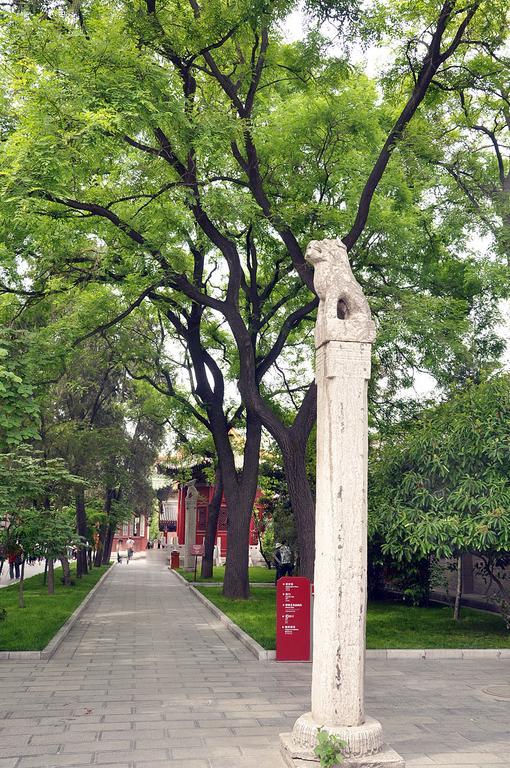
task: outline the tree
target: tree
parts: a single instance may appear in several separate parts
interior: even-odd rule
[[[24,562],[27,554],[41,553],[52,562],[55,557],[65,556],[66,547],[76,542],[74,526],[70,523],[66,504],[74,489],[83,483],[82,479],[70,474],[61,459],[48,459],[27,446],[20,446],[14,453],[0,454],[0,517],[6,521],[6,527],[0,532],[6,551],[20,551],[23,557],[21,575],[19,586],[19,606],[24,607],[23,585],[24,579]],[[48,587],[50,593],[53,586],[49,580]]]
[[[398,92],[381,109],[375,86],[340,60],[323,56],[322,41],[315,35],[293,47],[279,42],[277,25],[291,7],[289,3],[211,2],[204,8],[193,0],[186,4],[125,6],[102,2],[78,15],[59,8],[34,21],[20,14],[10,15],[4,49],[24,87],[23,106],[12,105],[10,134],[4,148],[7,183],[6,215],[10,214],[6,245],[33,265],[31,296],[69,284],[80,286],[92,280],[106,282],[125,292],[126,308],[106,321],[110,326],[146,301],[153,301],[189,346],[200,400],[205,404],[219,458],[228,506],[232,512],[229,539],[238,541],[239,561],[228,562],[224,590],[233,597],[247,595],[247,534],[256,485],[256,466],[262,423],[281,448],[300,544],[303,574],[313,576],[314,501],[306,476],[305,446],[315,419],[315,387],[309,378],[284,384],[296,397],[296,414],[282,418],[279,398],[272,398],[270,378],[283,354],[288,357],[307,331],[317,303],[312,291],[313,276],[304,259],[304,245],[309,239],[342,233],[361,281],[375,299],[387,300],[388,286],[405,283],[407,294],[422,292],[425,297],[438,276],[437,242],[415,234],[422,223],[434,233],[441,228],[431,211],[424,213],[419,205],[428,193],[395,150],[432,84],[455,58],[467,56],[474,33],[497,38],[497,24],[505,15],[501,4],[473,1],[462,7],[450,0],[439,8],[427,2],[386,9],[414,60]],[[216,327],[223,316],[236,356],[234,367],[246,413],[245,467],[239,472],[233,463],[223,402],[224,384],[219,366],[201,337],[202,321]],[[457,254],[443,253],[446,259],[461,268]],[[402,298],[394,291],[395,308]],[[46,218],[52,219],[50,239]]]
[[[86,339],[77,347],[76,338],[83,334],[84,318],[100,323],[103,304],[115,302],[115,296],[104,286],[91,286],[88,291],[83,291],[71,304],[61,295],[43,298],[20,311],[21,302],[14,298],[4,307],[3,317],[24,340],[24,365],[30,388],[31,400],[40,417],[40,445],[46,456],[64,459],[71,472],[87,480],[88,486],[77,486],[75,503],[78,532],[83,541],[97,540],[95,563],[108,562],[114,533],[118,525],[137,509],[150,510],[153,492],[148,483],[148,476],[162,439],[164,425],[168,417],[165,400],[144,382],[132,381],[120,359],[120,348],[127,343],[119,327],[108,338],[104,335]],[[87,550],[83,548],[78,553],[78,576],[87,571]],[[93,512],[92,526],[89,512]]]
[[[33,387],[27,381],[23,353],[23,340],[14,334],[10,335],[4,331],[0,337],[0,451],[8,451],[22,443],[38,437],[38,429],[39,415],[37,405],[33,398],[34,392]]]
[[[377,535],[382,541],[382,550],[399,562],[433,556],[437,558],[456,558],[459,565],[455,619],[459,616],[462,589],[460,559],[464,553],[479,552],[488,563],[496,561],[510,550],[510,375],[501,373],[477,384],[469,383],[438,406],[428,409],[412,422],[398,424],[373,451],[370,466],[369,514],[371,537]],[[510,603],[501,583],[503,601]]]
[[[422,149],[443,173],[440,209],[450,215],[461,206],[470,210],[476,229],[487,238],[495,261],[503,261],[508,268],[510,256],[510,153],[508,147],[510,132],[510,97],[508,83],[509,58],[506,51],[495,49],[491,40],[479,40],[477,54],[457,67],[451,67],[443,81],[438,83],[441,93],[438,97],[439,107],[435,110],[438,119],[431,123],[426,131],[428,141],[422,144]]]

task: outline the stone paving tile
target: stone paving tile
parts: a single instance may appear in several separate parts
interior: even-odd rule
[[[278,734],[290,730],[296,718],[309,707],[311,665],[258,662],[199,601],[167,571],[163,553],[155,552],[125,568],[117,566],[50,661],[4,660],[0,665],[0,768],[78,768],[87,765],[111,768],[282,768]],[[510,657],[502,659],[370,659],[367,664],[367,712],[382,721],[386,740],[406,758],[408,768],[510,768],[509,703],[484,694],[485,689],[510,677]]]

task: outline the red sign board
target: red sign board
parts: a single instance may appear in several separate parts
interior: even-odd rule
[[[311,587],[309,579],[302,577],[281,577],[277,583],[277,610],[276,655],[277,661],[310,661],[311,653],[310,631],[311,627]]]
[[[195,544],[190,546],[190,554],[194,556],[203,556],[204,552],[204,546],[199,544]]]

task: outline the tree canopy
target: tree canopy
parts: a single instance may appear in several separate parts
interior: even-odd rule
[[[115,3],[99,0],[70,7],[66,4],[17,4],[3,16],[0,56],[9,63],[1,82],[5,113],[2,124],[1,162],[4,181],[0,212],[2,254],[1,289],[30,305],[48,297],[75,296],[84,307],[90,300],[96,311],[83,314],[75,343],[145,312],[159,355],[142,363],[128,355],[132,379],[149,382],[184,407],[212,432],[229,508],[229,542],[244,553],[239,564],[228,561],[225,588],[228,594],[247,596],[247,534],[256,487],[262,426],[272,434],[281,451],[298,533],[304,573],[313,575],[313,497],[306,475],[306,444],[315,419],[315,389],[311,367],[311,332],[317,301],[304,253],[308,240],[341,236],[349,249],[352,267],[370,299],[379,328],[376,368],[386,397],[391,399],[416,367],[428,370],[445,383],[471,366],[480,303],[494,319],[493,304],[504,291],[496,248],[494,263],[482,265],[470,245],[474,212],[481,223],[491,195],[482,185],[483,204],[468,208],[459,204],[459,185],[452,186],[451,159],[467,135],[457,123],[450,138],[452,73],[466,71],[476,57],[504,56],[506,3],[484,0],[411,3],[403,0],[374,4],[308,2],[312,25],[303,40],[289,44],[280,29],[294,2],[159,2]],[[372,80],[349,59],[349,44],[382,41],[396,53],[383,79]],[[243,467],[237,467],[229,436],[232,422],[243,418],[246,432]],[[341,28],[345,49],[335,54],[315,24],[325,19]],[[181,345],[180,363],[172,365],[169,344]],[[478,165],[492,167],[484,149],[477,146]],[[190,371],[189,386],[184,384],[179,368]],[[490,76],[480,67],[484,87],[490,88]],[[434,125],[445,125],[443,143]]]

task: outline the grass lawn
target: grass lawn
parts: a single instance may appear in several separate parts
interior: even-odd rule
[[[6,619],[0,622],[0,650],[16,651],[23,650],[42,650],[74,611],[105,572],[109,565],[94,569],[86,576],[76,580],[74,586],[64,587],[61,583],[61,568],[55,569],[55,595],[47,595],[47,587],[43,585],[43,573],[29,578],[24,582],[25,602],[26,607],[22,610],[18,606],[18,583],[0,589],[0,607],[6,610]],[[72,565],[72,574],[74,579],[75,566]]]
[[[455,623],[452,618],[452,608],[445,606],[435,606],[427,608],[419,608],[391,602],[369,603],[367,619],[367,649],[396,648],[428,649],[433,648],[510,648],[510,635],[501,616],[473,609],[463,608],[461,622]],[[275,589],[254,587],[251,591],[252,596],[249,601],[237,600],[233,601],[223,597],[217,588],[199,588],[201,592],[266,649],[275,649]]]
[[[249,568],[249,577],[250,583],[274,583],[275,575],[275,570],[260,566],[254,566]],[[202,579],[200,576],[200,563],[197,569],[197,581],[208,582],[223,582],[225,570],[225,566],[213,567],[213,575],[212,579]],[[180,568],[177,572],[188,581],[192,582],[194,579],[194,571],[187,572]]]

